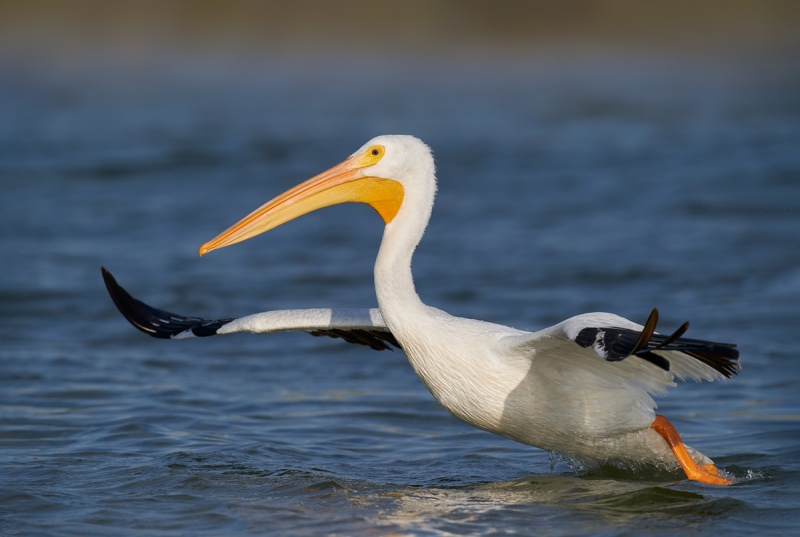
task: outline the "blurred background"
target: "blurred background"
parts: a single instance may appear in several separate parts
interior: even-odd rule
[[[87,1],[0,1],[0,428],[0,531],[86,535],[116,530],[192,533],[374,534],[372,529],[428,535],[500,531],[525,533],[532,521],[552,535],[692,528],[738,534],[796,529],[800,478],[797,337],[800,267],[800,3],[788,0],[660,3],[629,1],[230,1]],[[653,306],[659,307],[664,332],[691,318],[690,336],[740,343],[744,371],[730,382],[681,387],[659,404],[687,439],[744,482],[724,491],[605,475],[580,478],[539,451],[471,429],[448,416],[427,393],[400,352],[380,353],[302,334],[167,342],[148,339],[123,321],[105,294],[98,268],[105,264],[136,297],[171,311],[214,318],[282,308],[375,306],[371,269],[383,230],[367,207],[344,205],[320,211],[251,241],[199,258],[197,247],[274,195],[342,160],[376,134],[415,134],[436,152],[440,190],[430,226],[414,260],[415,281],[423,301],[453,313],[535,330],[584,311],[612,311],[642,323]]]
[[[290,3],[245,1],[104,2],[97,0],[2,2],[3,44],[9,49],[46,56],[117,57],[132,62],[151,63],[182,52],[197,58],[215,53],[245,54],[248,58],[274,56],[360,53],[366,55],[407,53],[422,56],[451,55],[469,60],[472,54],[488,56],[495,52],[513,60],[526,57],[538,50],[551,56],[558,50],[585,53],[586,49],[670,53],[689,58],[710,53],[755,55],[774,54],[788,58],[798,43],[796,28],[798,6],[790,0],[707,2],[678,1],[660,5],[624,0],[558,2],[502,0],[498,2],[448,1],[369,2],[361,0],[340,1],[302,0]]]

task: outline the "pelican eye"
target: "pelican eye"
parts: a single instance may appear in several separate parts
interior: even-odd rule
[[[366,166],[372,165],[376,163],[382,159],[384,155],[385,151],[384,146],[380,145],[375,145],[368,148],[364,154],[362,163]]]

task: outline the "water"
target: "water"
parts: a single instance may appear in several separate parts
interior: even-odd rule
[[[188,535],[257,534],[308,535],[595,534],[666,533],[747,535],[795,532],[800,522],[800,418],[797,326],[800,316],[800,75],[782,63],[653,64],[645,58],[613,57],[564,65],[535,59],[442,66],[400,62],[364,72],[345,62],[240,64],[171,62],[140,73],[101,63],[78,73],[40,72],[5,64],[0,85],[0,248],[4,252],[0,296],[0,535]],[[237,316],[267,309],[375,306],[371,271],[381,232],[380,220],[366,206],[346,205],[320,211],[251,241],[199,258],[196,248],[268,198],[343,159],[372,135],[409,132],[426,140],[436,152],[441,187],[431,224],[415,258],[416,284],[424,301],[453,313],[535,330],[584,311],[606,310],[643,322],[653,305],[659,307],[664,331],[691,319],[690,336],[739,343],[744,369],[738,378],[710,385],[683,384],[658,404],[685,437],[739,480],[733,487],[715,488],[661,476],[609,471],[582,475],[563,463],[552,466],[547,453],[469,428],[445,414],[416,378],[402,352],[382,352],[303,334],[243,335],[174,342],[148,339],[123,321],[104,292],[99,267],[105,264],[133,294],[161,308],[206,317]]]

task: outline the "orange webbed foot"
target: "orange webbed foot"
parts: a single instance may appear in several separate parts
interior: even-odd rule
[[[661,415],[657,415],[651,426],[654,429],[664,438],[672,450],[677,460],[683,469],[689,479],[708,484],[717,485],[730,485],[732,482],[719,475],[719,471],[713,464],[703,465],[697,464],[691,457],[685,447],[677,431],[671,423]]]
[[[717,467],[712,464],[709,464],[705,465],[700,466],[707,471],[707,472],[713,474],[711,475],[719,476],[719,472],[717,468]]]

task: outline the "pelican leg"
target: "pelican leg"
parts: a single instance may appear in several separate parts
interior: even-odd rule
[[[661,415],[656,415],[655,421],[651,424],[651,428],[655,429],[666,441],[689,479],[708,484],[719,485],[731,485],[730,481],[720,476],[717,469],[714,465],[698,465],[691,457],[685,447],[677,431],[674,427],[666,418]]]

